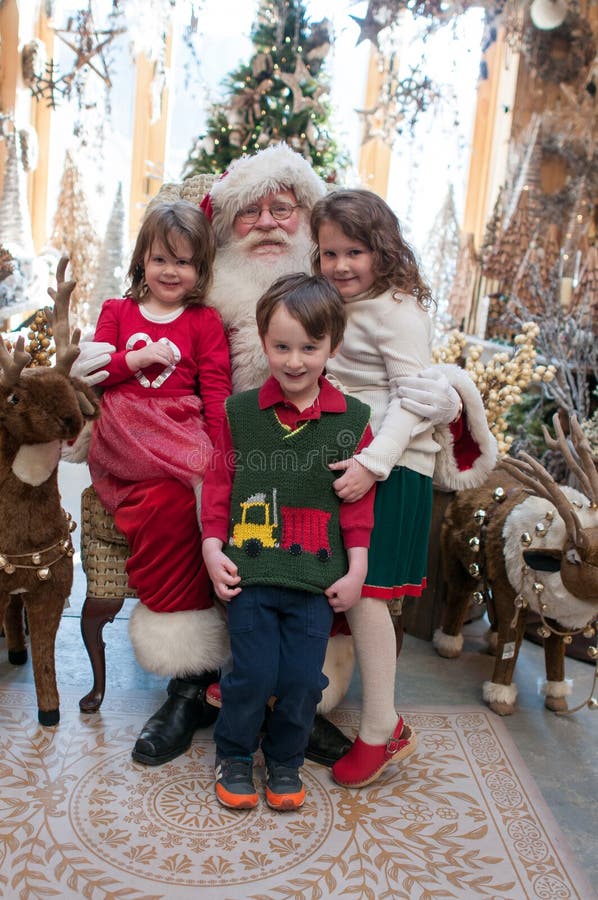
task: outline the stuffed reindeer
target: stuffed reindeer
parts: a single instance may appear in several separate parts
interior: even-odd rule
[[[512,680],[529,608],[541,618],[540,634],[544,640],[547,682],[544,687],[545,707],[558,712],[567,710],[566,696],[570,689],[564,679],[565,646],[577,632],[591,638],[596,632],[598,611],[598,476],[588,441],[574,416],[570,420],[570,447],[556,414],[553,420],[557,440],[544,429],[547,446],[561,451],[584,492],[565,486],[559,487],[541,464],[528,455],[504,459],[481,488],[459,492],[447,509],[441,532],[441,549],[447,597],[442,626],[434,635],[434,646],[442,657],[458,657],[463,643],[461,629],[472,598],[481,604],[486,600],[491,627],[488,643],[497,657],[491,682],[484,683],[483,697],[493,711],[504,716],[514,711],[517,690]],[[596,647],[590,647],[590,656],[596,656]]]
[[[78,354],[79,331],[75,330],[71,338],[68,317],[69,298],[76,283],[63,280],[69,259],[63,256],[57,268],[57,291],[48,290],[55,303],[52,320],[56,349],[56,366],[26,369],[30,356],[24,349],[23,337],[18,338],[12,356],[0,339],[0,617],[3,621],[10,663],[23,664],[27,658],[23,620],[23,605],[27,613],[40,725],[56,725],[59,720],[59,705],[55,669],[55,639],[61,616],[72,585],[73,572],[71,532],[76,526],[62,508],[57,481],[57,470],[62,442],[75,439],[86,421],[96,418],[99,413],[99,403],[93,391],[84,382],[69,375],[71,366]]]

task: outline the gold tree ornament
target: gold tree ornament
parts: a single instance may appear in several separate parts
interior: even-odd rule
[[[447,344],[434,350],[434,362],[459,362],[464,359],[464,369],[472,379],[482,398],[489,427],[497,440],[499,453],[502,457],[508,453],[514,439],[508,432],[507,413],[512,406],[521,402],[523,392],[533,383],[549,383],[555,378],[556,370],[553,365],[536,365],[537,352],[534,346],[540,329],[534,322],[524,323],[520,332],[513,340],[514,347],[496,352],[487,363],[482,362],[483,350],[481,345],[472,346],[465,355],[466,336],[459,332],[453,332],[449,337]]]
[[[29,325],[28,336],[29,342],[25,348],[31,357],[30,367],[34,367],[47,366],[51,365],[51,358],[55,353],[55,348],[53,344],[53,334],[51,322],[45,309],[39,309]]]

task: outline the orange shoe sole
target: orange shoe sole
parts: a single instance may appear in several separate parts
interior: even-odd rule
[[[299,809],[304,803],[306,794],[304,789],[300,792],[289,794],[277,794],[272,792],[266,787],[266,802],[270,808],[281,811],[287,811]]]
[[[226,790],[221,784],[217,783],[215,788],[216,796],[221,805],[231,809],[250,809],[257,806],[259,799],[257,792],[254,794],[235,794]]]

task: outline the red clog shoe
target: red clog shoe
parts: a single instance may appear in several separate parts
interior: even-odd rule
[[[401,715],[393,734],[385,744],[377,745],[368,744],[357,737],[350,751],[335,763],[332,767],[332,774],[335,781],[342,786],[357,788],[365,786],[375,781],[387,766],[393,762],[399,762],[414,752],[417,746],[416,734],[411,726],[405,724]]]
[[[205,698],[207,703],[212,706],[218,708],[222,708],[222,703],[221,690],[219,682],[214,682],[207,687],[205,694]]]

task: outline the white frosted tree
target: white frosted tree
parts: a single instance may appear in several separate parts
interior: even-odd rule
[[[6,135],[6,157],[2,195],[0,202],[0,242],[15,256],[21,259],[30,259],[34,256],[31,222],[27,205],[25,173],[21,157],[21,144],[15,131],[14,131]]]
[[[93,293],[93,299],[90,304],[89,315],[89,324],[95,324],[103,301],[108,298],[121,297],[123,292],[124,265],[125,210],[121,183],[119,183],[99,254],[97,271]]]
[[[448,302],[456,272],[457,263],[461,246],[461,237],[455,205],[453,185],[450,185],[444,202],[425,241],[422,253],[422,261],[425,274],[433,295],[438,305],[438,316],[441,321],[445,318]]]

